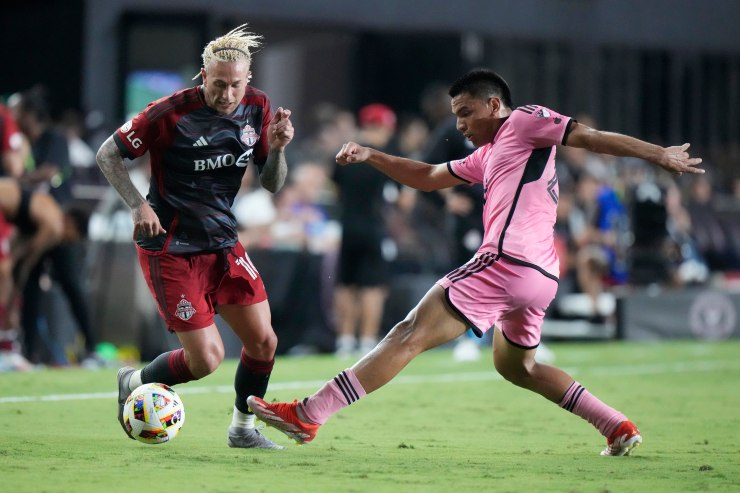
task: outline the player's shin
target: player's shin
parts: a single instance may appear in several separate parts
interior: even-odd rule
[[[314,424],[323,424],[331,416],[343,408],[364,397],[366,393],[352,369],[347,369],[340,373],[332,380],[327,382],[319,391],[303,400],[298,407],[299,417],[306,422]]]

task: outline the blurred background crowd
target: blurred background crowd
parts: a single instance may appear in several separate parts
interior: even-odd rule
[[[436,164],[464,157],[473,150],[455,128],[446,89],[461,68],[484,65],[499,71],[513,86],[515,103],[547,105],[592,127],[629,133],[667,146],[692,141],[692,153],[705,159],[706,175],[675,178],[635,159],[619,159],[566,147],[558,148],[559,203],[555,236],[561,264],[560,289],[547,320],[579,321],[613,336],[619,297],[639,289],[668,290],[699,286],[733,291],[740,283],[740,51],[685,55],[680,39],[668,50],[624,48],[603,44],[600,52],[574,51],[560,40],[542,41],[450,34],[404,36],[361,28],[347,58],[395,71],[369,76],[370,69],[359,70],[362,81],[349,96],[332,97],[319,91],[290,106],[294,92],[284,86],[296,72],[275,76],[272,62],[285,63],[286,27],[263,20],[253,28],[266,36],[266,50],[255,57],[253,84],[271,94],[274,104],[291,107],[297,116],[295,141],[287,149],[290,169],[286,187],[274,196],[260,188],[252,167],[248,168],[233,209],[240,226],[240,239],[265,279],[283,355],[333,351],[341,357],[368,350],[435,280],[471,258],[482,240],[482,188],[468,185],[430,194],[402,187],[369,170],[338,169],[333,158],[344,142],[352,140],[395,154]],[[143,281],[136,278],[130,214],[96,167],[95,152],[106,137],[150,100],[189,84],[171,67],[145,60],[128,45],[120,66],[129,68],[127,83],[120,86],[121,112],[88,106],[85,95],[69,99],[47,74],[32,81],[9,80],[1,86],[0,129],[3,198],[2,233],[0,369],[25,369],[36,365],[101,367],[112,357],[146,358],[172,343],[143,294]],[[339,250],[378,240],[383,264],[376,266],[379,280],[367,286],[341,284]],[[166,22],[163,13],[128,12],[118,21],[118,39],[155,39],[158,32],[196,25],[191,18]],[[39,239],[44,217],[33,206],[35,196],[49,196],[59,207],[57,231]],[[554,76],[565,71],[592,82],[581,97],[544,88],[563,84]],[[147,194],[149,166],[146,156],[129,164],[134,183]],[[457,60],[434,72],[438,59],[425,60],[425,47]],[[406,73],[415,71],[415,59],[427,77],[408,88]],[[36,248],[45,251],[21,272],[22,259]],[[616,118],[615,98],[631,108],[627,118]],[[98,2],[72,2],[76,9],[100,12]],[[241,22],[217,16],[214,32]],[[394,59],[393,49],[401,51],[403,61],[379,63],[373,57]],[[321,57],[323,76],[341,80]],[[187,56],[195,74],[200,44]],[[15,297],[12,284],[22,273],[25,286]],[[489,54],[491,44],[514,55]],[[685,102],[696,114],[671,109]],[[585,63],[596,75],[579,73]],[[709,120],[723,114],[720,128]],[[392,82],[372,85],[383,77]]]

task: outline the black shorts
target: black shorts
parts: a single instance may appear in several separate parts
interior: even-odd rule
[[[349,239],[343,238],[339,260],[339,284],[344,285],[365,287],[386,285],[388,283],[389,267],[388,262],[383,258],[381,245],[383,240],[365,241],[353,241]]]

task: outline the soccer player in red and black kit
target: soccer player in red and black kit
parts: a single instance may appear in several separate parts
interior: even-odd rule
[[[254,448],[281,448],[256,431],[245,400],[251,394],[264,396],[273,366],[277,339],[271,324],[271,313],[262,279],[237,239],[237,223],[230,209],[249,160],[259,168],[261,185],[274,194],[283,186],[288,171],[284,150],[294,136],[289,109],[278,108],[273,114],[267,94],[248,85],[251,78],[251,53],[260,43],[261,36],[248,32],[244,24],[207,44],[203,52],[202,84],[155,101],[105,141],[96,156],[103,173],[132,211],[134,234],[141,268],[167,327],[177,335],[183,348],[162,354],[139,371],[127,366],[118,370],[119,420],[129,436],[121,416],[124,401],[134,388],[144,383],[156,382],[172,385],[198,379],[212,373],[224,359],[224,346],[213,318],[217,311],[244,344],[235,378],[236,399],[232,422],[226,439],[229,447]],[[146,201],[134,187],[123,164],[123,158],[134,158],[150,152],[152,175],[150,189]]]

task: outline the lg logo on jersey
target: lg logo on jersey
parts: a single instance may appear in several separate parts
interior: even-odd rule
[[[209,158],[201,160],[194,160],[194,171],[203,171],[219,169],[223,167],[228,167],[236,165],[238,167],[246,167],[248,163],[249,159],[253,152],[253,149],[249,149],[237,158],[231,154],[227,154],[219,156],[215,159]]]
[[[130,131],[132,127],[132,120],[128,120],[120,129],[121,133],[125,135],[127,140],[131,143],[132,147],[136,149],[140,147],[142,143],[140,139],[134,136],[135,131]]]

